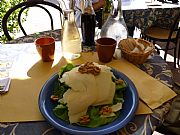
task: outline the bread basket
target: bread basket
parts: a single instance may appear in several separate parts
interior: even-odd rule
[[[122,57],[129,61],[130,62],[132,62],[134,64],[142,64],[146,61],[148,57],[154,50],[154,45],[148,41],[138,38],[140,39],[128,38],[126,39],[124,39],[120,41],[118,45],[121,51]],[[139,48],[139,51],[134,51],[137,50],[138,50]],[[140,47],[141,46],[143,47]]]

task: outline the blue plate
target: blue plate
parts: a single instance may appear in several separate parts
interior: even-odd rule
[[[58,78],[58,74],[53,75],[49,80],[48,79],[42,88],[42,89],[39,96],[39,108],[41,112],[44,117],[51,125],[60,130],[71,134],[75,134],[82,135],[82,134],[87,135],[94,135],[107,134],[115,131],[122,128],[123,127],[134,117],[136,110],[138,106],[139,99],[138,98],[138,94],[135,86],[133,83],[127,76],[120,72],[114,69],[112,69],[113,73],[116,77],[116,78],[120,78],[124,80],[127,84],[127,88],[124,93],[124,97],[125,101],[123,104],[123,106],[121,112],[119,116],[116,120],[111,123],[100,127],[94,128],[89,128],[77,126],[75,126],[63,121],[55,116],[52,111],[55,106],[56,106],[52,101],[50,98],[54,85]]]

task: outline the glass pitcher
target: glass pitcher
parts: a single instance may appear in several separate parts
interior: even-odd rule
[[[110,14],[107,19],[105,23],[103,24],[100,35],[102,37],[109,37],[114,39],[117,41],[117,45],[120,41],[120,40],[125,39],[128,37],[127,27],[124,20],[123,15],[123,13],[121,9],[121,0],[112,0],[111,6],[111,10]]]
[[[69,60],[72,60],[80,57],[82,49],[81,44],[81,40],[79,32],[75,22],[74,15],[73,4],[73,0],[70,0],[69,3],[70,4],[68,8],[63,10],[64,12],[64,19],[62,31],[62,47],[63,57]]]

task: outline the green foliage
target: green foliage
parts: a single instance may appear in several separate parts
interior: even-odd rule
[[[27,0],[1,0],[0,5],[1,9],[0,7],[0,42],[6,42],[7,40],[7,39],[4,34],[3,32],[2,25],[2,21],[3,17],[8,10],[14,6],[21,2],[25,1]],[[9,17],[8,22],[8,30],[10,33],[12,37],[13,39],[15,35],[19,30],[19,28],[18,24],[17,19],[16,19],[18,15],[19,9],[17,10]],[[27,10],[24,12],[23,13],[25,16],[23,16],[23,20],[21,21],[25,21],[26,16],[27,16],[27,11],[29,10]]]
[[[104,12],[107,13],[109,13],[111,9],[111,6],[112,0],[105,0],[106,4],[104,8]]]

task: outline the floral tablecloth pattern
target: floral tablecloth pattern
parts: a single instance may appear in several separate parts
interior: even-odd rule
[[[124,17],[127,27],[130,27],[135,26],[140,29],[143,33],[146,29],[147,28],[153,25],[157,25],[162,27],[165,28],[169,28],[171,23],[173,19],[177,13],[180,13],[180,8],[176,7],[178,8],[151,8],[135,10],[129,10],[123,11],[124,13]]]

